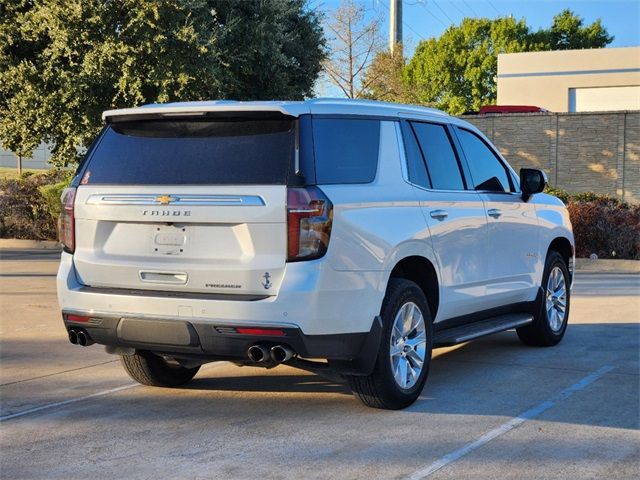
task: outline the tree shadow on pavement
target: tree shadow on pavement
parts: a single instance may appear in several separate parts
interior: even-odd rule
[[[102,396],[74,404],[73,408],[63,407],[47,410],[61,420],[70,416],[78,419],[91,418],[105,422],[124,416],[134,422],[154,421],[165,418],[190,418],[197,412],[202,421],[227,420],[242,412],[257,410],[264,411],[279,419],[297,415],[330,418],[354,415],[364,418],[379,417],[418,421],[426,428],[444,415],[453,425],[482,415],[509,419],[553,397],[605,365],[613,367],[611,371],[585,389],[558,403],[558,408],[551,409],[544,415],[555,415],[554,422],[632,429],[638,429],[639,376],[638,357],[639,324],[627,323],[570,325],[563,343],[551,348],[538,348],[521,345],[514,331],[505,332],[456,347],[436,350],[426,386],[417,402],[405,410],[392,412],[370,409],[360,405],[352,396],[347,385],[284,366],[269,370],[253,367],[205,366],[192,382],[180,388],[135,387],[121,393]],[[55,388],[47,386],[37,396],[46,396],[46,403],[65,401],[74,390],[78,396],[96,391],[90,388],[92,375],[79,372],[51,376]],[[16,404],[31,382],[3,387],[3,404]],[[113,364],[108,371],[100,367],[111,388],[126,383],[124,373]],[[46,348],[44,342],[22,344],[20,349]],[[43,412],[28,417],[32,422],[51,417]],[[26,355],[13,359],[16,366],[29,361]],[[31,389],[47,385],[43,380],[35,380]]]
[[[640,324],[583,324],[571,325],[562,343],[552,348],[529,347],[520,343],[514,331],[505,332],[456,347],[435,350],[428,381],[420,399],[404,412],[411,413],[474,415],[517,415],[526,409],[547,400],[605,365],[614,367],[611,372],[590,387],[593,396],[588,400],[597,404],[605,402],[612,391],[616,392],[617,406],[625,415],[595,415],[592,419],[595,424],[623,428],[638,428],[638,412],[633,406],[638,404],[639,390],[638,341],[640,337]],[[348,386],[310,374],[297,374],[296,370],[280,367],[269,371],[252,367],[242,367],[236,376],[217,377],[215,370],[202,373],[186,388],[203,391],[293,393],[327,393],[350,395]],[[303,397],[298,397],[300,402],[306,401]],[[292,374],[282,374],[283,370]]]

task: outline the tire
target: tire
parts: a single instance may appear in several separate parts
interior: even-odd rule
[[[130,377],[141,384],[150,386],[167,387],[174,387],[182,385],[190,381],[196,374],[200,367],[190,368],[170,364],[161,357],[146,351],[136,351],[135,355],[125,355],[121,356],[121,362],[124,368]]]
[[[516,329],[518,336],[524,344],[535,346],[552,346],[558,344],[562,339],[566,331],[569,316],[570,304],[570,279],[568,269],[564,259],[558,252],[550,251],[546,259],[542,283],[543,294],[532,324]],[[556,280],[564,286],[563,290],[554,291]],[[564,290],[564,295],[556,295],[551,293],[560,293]],[[555,279],[550,280],[551,275],[555,275]],[[565,311],[561,319],[561,310]],[[562,310],[561,304],[565,304]],[[562,278],[557,277],[561,274]]]
[[[433,342],[432,327],[432,320],[428,304],[424,294],[418,285],[411,281],[403,279],[391,278],[387,290],[381,311],[382,325],[381,343],[373,372],[367,376],[348,376],[347,379],[354,394],[360,401],[369,407],[394,410],[405,408],[414,403],[421,393],[428,375]],[[410,334],[406,335],[406,331],[393,330],[397,315],[408,310],[416,320],[416,325],[420,323],[415,308],[422,316],[424,331],[420,328],[408,329]],[[413,367],[417,367],[416,359],[420,357],[423,352],[423,363],[418,375],[412,376]],[[406,388],[398,384],[404,377]],[[394,354],[392,358],[392,342],[394,342]],[[405,364],[403,377],[401,362]],[[394,370],[400,379],[396,380]],[[405,344],[405,340],[412,342]]]

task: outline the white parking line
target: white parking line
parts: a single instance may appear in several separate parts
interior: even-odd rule
[[[111,389],[98,392],[92,394],[63,401],[43,405],[25,410],[2,416],[0,416],[0,422],[45,410],[78,402],[93,398],[102,396],[136,387],[141,385],[137,383],[133,383]],[[204,365],[200,372],[211,370],[225,365],[229,365],[229,362],[221,361]]]
[[[69,404],[78,402],[89,399],[106,395],[139,386],[139,384],[130,384],[99,392],[84,396],[71,399],[64,401],[47,404],[3,416],[0,417],[0,422],[48,409]]]
[[[406,478],[410,480],[419,480],[427,477],[444,467],[456,461],[472,451],[481,447],[496,438],[504,434],[517,427],[526,421],[534,418],[551,408],[558,402],[567,398],[574,393],[583,389],[600,378],[614,368],[611,366],[604,366],[599,369],[591,373],[575,384],[567,388],[551,398],[524,412],[511,420],[488,432],[473,442],[469,443],[457,450],[446,455],[435,462],[416,471]]]

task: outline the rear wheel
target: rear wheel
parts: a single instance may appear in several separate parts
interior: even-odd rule
[[[427,377],[431,358],[432,344],[432,319],[426,299],[421,289],[413,282],[403,279],[390,279],[381,314],[383,324],[380,349],[372,375],[364,376],[351,376],[347,378],[355,396],[367,406],[385,409],[400,409],[409,406],[419,397]]]
[[[121,356],[121,363],[128,374],[131,378],[144,385],[166,387],[175,387],[186,383],[192,379],[196,374],[200,367],[190,368],[183,367],[177,364],[168,363],[165,359],[150,352],[144,351],[136,351],[135,355],[125,355]]]
[[[553,346],[561,341],[566,330],[569,315],[570,299],[570,276],[564,259],[558,252],[552,251],[547,256],[542,284],[543,292],[543,297],[537,313],[532,324],[517,329],[517,333],[521,341],[527,345],[544,346]]]

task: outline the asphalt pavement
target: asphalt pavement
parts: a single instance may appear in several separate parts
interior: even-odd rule
[[[512,331],[435,352],[429,379],[420,399],[409,409],[394,412],[369,409],[358,403],[345,385],[284,366],[269,370],[221,363],[205,365],[191,384],[178,390],[135,385],[120,367],[118,360],[96,345],[84,348],[68,344],[54,294],[57,252],[0,250],[0,477],[10,479],[194,478],[325,479],[463,479],[572,479],[576,478],[635,479],[640,476],[640,325],[640,275],[578,274],[573,294],[569,329],[562,344],[548,349],[522,346]]]

